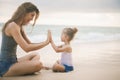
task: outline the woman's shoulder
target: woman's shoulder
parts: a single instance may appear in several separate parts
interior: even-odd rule
[[[10,22],[7,26],[6,28],[10,30],[19,28],[19,26],[14,22]]]
[[[12,26],[19,26],[14,22],[10,22],[7,26],[11,27]]]
[[[14,22],[10,22],[6,27],[5,31],[6,35],[10,36],[11,34],[12,33],[16,31],[16,30],[20,30],[19,29],[18,25]]]

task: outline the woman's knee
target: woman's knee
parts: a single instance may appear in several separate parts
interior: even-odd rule
[[[39,53],[31,53],[32,57],[31,61],[32,60],[40,60],[40,56]]]
[[[35,65],[34,63],[35,71],[40,71],[42,68],[42,63],[38,61],[36,61]]]
[[[32,52],[29,54],[34,55],[38,55],[40,53],[36,52]]]

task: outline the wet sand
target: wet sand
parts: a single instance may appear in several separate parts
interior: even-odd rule
[[[93,43],[88,43],[72,44],[73,50],[72,56],[73,56],[74,71],[66,73],[55,73],[50,70],[40,70],[42,71],[35,73],[37,74],[23,76],[11,77],[6,77],[0,78],[0,80],[120,80],[120,41],[111,41],[107,42]],[[52,67],[52,66],[56,60],[60,58],[60,54],[55,52],[51,47],[50,45],[38,51],[41,57],[40,61],[42,61],[45,66]],[[25,54],[26,53],[19,48],[17,53],[18,57],[24,56]]]

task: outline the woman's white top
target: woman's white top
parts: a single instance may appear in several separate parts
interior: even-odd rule
[[[69,66],[73,66],[72,63],[72,54],[67,52],[63,52],[61,56],[61,62],[60,60],[61,64],[64,64]]]

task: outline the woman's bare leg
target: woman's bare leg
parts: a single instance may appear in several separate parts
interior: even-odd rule
[[[42,67],[42,65],[38,60],[34,61],[36,60],[32,61],[25,61],[16,63],[10,67],[10,68],[6,74],[3,76],[18,76],[28,74],[30,74],[40,71]]]
[[[28,61],[33,60],[40,60],[40,56],[39,53],[31,53],[27,55],[22,57],[18,58],[18,62]]]
[[[40,60],[40,56],[39,53],[30,53],[30,54],[25,56],[18,59],[19,62],[24,61],[37,60],[39,61]],[[49,70],[50,68],[42,65],[42,69]],[[41,62],[41,64],[42,64],[42,63]]]
[[[8,71],[4,76],[16,76],[28,74],[32,74],[32,73],[40,71],[42,67],[43,67],[41,62],[39,61],[40,59],[40,55],[39,57],[38,53],[30,53],[30,54],[25,56],[18,59],[18,62],[11,66],[9,70]]]

